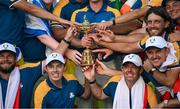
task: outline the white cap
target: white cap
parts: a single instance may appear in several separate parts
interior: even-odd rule
[[[0,51],[10,51],[16,53],[16,51],[15,46],[9,43],[4,43],[0,45]]]
[[[65,61],[62,55],[58,53],[51,53],[51,54],[47,56],[46,63],[45,65],[47,65],[51,62],[55,60],[59,61],[64,64],[65,64]]]
[[[142,66],[142,61],[140,57],[138,55],[134,54],[128,54],[130,55],[126,55],[123,60],[123,63],[121,64],[125,64],[126,62],[130,62],[136,65],[137,67]]]
[[[164,48],[168,46],[167,41],[165,41],[165,39],[160,36],[153,36],[151,37],[146,41],[145,46],[145,50],[150,47],[155,47],[160,49]]]

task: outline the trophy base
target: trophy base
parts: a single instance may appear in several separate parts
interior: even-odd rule
[[[90,66],[94,64],[94,60],[95,60],[94,56],[91,50],[87,48],[87,49],[84,50],[82,56],[81,66]]]

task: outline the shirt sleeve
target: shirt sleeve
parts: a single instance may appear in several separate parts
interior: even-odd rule
[[[0,0],[0,5],[5,6],[11,7],[12,6],[16,3],[22,0]]]
[[[84,92],[84,88],[77,80],[76,87],[77,90],[76,91],[76,96],[80,97],[81,96],[82,96]]]

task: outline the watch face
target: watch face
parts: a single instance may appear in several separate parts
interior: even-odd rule
[[[152,72],[156,70],[156,68],[152,68],[151,70]]]

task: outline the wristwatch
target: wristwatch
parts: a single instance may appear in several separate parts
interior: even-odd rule
[[[156,68],[152,68],[149,72],[149,73],[153,74],[153,72],[157,70]]]
[[[163,103],[165,107],[168,107],[168,104],[169,100],[164,100]]]

